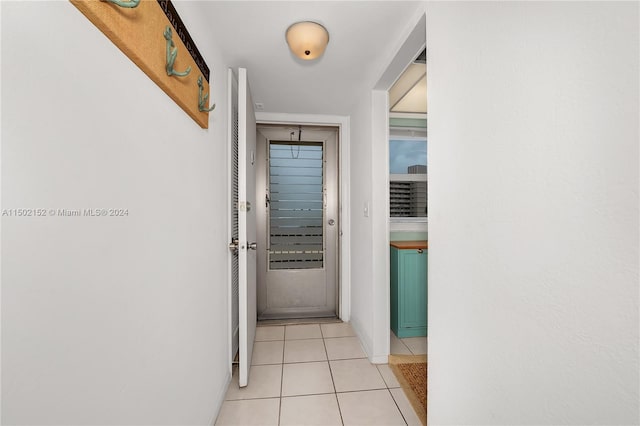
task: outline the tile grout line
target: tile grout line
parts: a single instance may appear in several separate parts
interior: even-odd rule
[[[336,394],[360,393],[367,392],[380,391],[398,389],[402,390],[402,388],[390,388],[392,389],[384,388],[375,388],[373,389],[347,390],[339,392],[327,392],[298,394],[292,395],[283,396],[282,398],[292,398],[311,396],[316,396]],[[257,397],[238,399],[224,400],[227,401],[242,401],[259,400],[278,399],[282,399],[276,396],[272,396],[270,397]]]
[[[413,355],[413,351],[401,340],[403,339],[399,339],[403,346]]]
[[[285,341],[283,341],[282,357],[281,372],[281,384],[280,388],[279,407],[278,420],[278,424],[279,426],[281,422],[282,406],[283,383],[284,369],[284,357],[285,345]],[[285,327],[285,331],[286,333],[286,329]]]
[[[413,351],[403,342],[401,338],[397,337],[393,332],[391,329],[390,332],[395,338],[409,353],[409,354],[413,355]],[[391,337],[390,340],[392,340]]]
[[[350,358],[326,359],[305,361],[287,362],[282,363],[284,364],[299,364],[316,362],[333,361],[347,361],[351,360],[368,359],[365,357],[362,357],[358,358]],[[280,365],[278,364],[258,364],[261,365]],[[326,347],[325,350],[326,352]]]
[[[237,399],[225,400],[225,402],[231,402],[246,401],[265,400],[276,399],[280,399],[280,398],[276,396],[271,396],[273,397],[253,397],[249,398]]]
[[[413,349],[408,346],[402,339],[400,339],[402,343],[406,346],[411,353],[412,355],[416,355],[416,354],[413,350]]]
[[[405,342],[406,339],[420,338],[423,336],[418,336],[410,337],[400,338],[396,336],[396,337],[409,351],[412,355],[426,355],[427,350],[423,353],[419,351],[420,350],[415,351],[407,344]],[[427,340],[425,336],[425,341]]]
[[[372,389],[368,389],[352,390],[343,391],[339,392],[340,394],[355,393],[371,392],[376,391],[380,391],[389,390],[386,388],[376,388]]]
[[[408,425],[408,422],[404,414],[400,408],[398,403],[393,395],[393,394],[390,389],[387,389],[398,410],[400,413],[406,425]]]
[[[324,337],[324,339],[338,339],[357,338],[357,336],[353,336],[349,335],[351,336],[332,336]]]
[[[380,369],[378,365],[375,365],[378,372],[382,378],[385,385],[387,389],[391,389],[388,384],[387,381],[384,376],[380,370]],[[378,364],[381,365],[389,365],[387,364]]]
[[[332,384],[334,389],[334,394],[336,401],[340,418],[341,424],[344,425],[344,421],[339,401],[337,394],[337,390],[336,388],[330,361],[329,358],[323,331],[322,332],[322,328],[320,325],[321,330],[321,334],[323,337],[323,344],[327,358],[327,363],[330,371],[330,375],[332,380]]]
[[[294,341],[311,340],[317,340],[324,339],[321,337],[308,337],[308,338],[290,339],[286,339],[286,341]]]
[[[279,408],[277,420],[277,425],[282,424],[282,411],[284,376],[284,367],[288,364],[310,364],[322,362],[326,362],[329,367],[333,390],[332,392],[323,392],[307,394],[293,395],[287,395],[287,397],[304,397],[325,395],[329,395],[333,394],[337,405],[341,424],[344,425],[344,420],[332,369],[331,361],[328,356],[328,348],[326,342],[327,339],[334,339],[342,337],[358,337],[352,336],[326,337],[321,324],[316,324],[320,329],[326,360],[314,361],[302,361],[286,363],[284,357],[286,350],[286,330],[287,326],[285,326],[283,334],[281,358],[281,363],[277,364],[258,364],[258,366],[270,366],[281,365],[281,386],[278,398]],[[385,379],[379,365],[371,364],[375,369],[382,380],[383,387],[371,389],[351,390],[340,392],[341,394],[374,392],[379,391],[386,390],[391,397],[405,425],[409,424],[407,418],[400,407],[397,399],[392,392],[392,389]],[[230,400],[224,400],[231,401],[270,400],[275,397],[266,397],[246,398]],[[364,358],[341,358],[332,361],[351,361],[367,359],[366,355]],[[409,352],[413,354],[413,351],[400,339],[399,339]],[[305,340],[316,340],[319,338],[308,338],[304,339],[294,339],[290,341]],[[399,388],[402,396],[404,394],[403,390]],[[271,342],[279,342],[279,339]],[[327,334],[332,334],[328,330]]]
[[[412,339],[416,337],[405,337],[401,339],[399,338],[398,338],[402,343],[402,344],[406,346],[409,351],[413,355],[425,355],[427,354],[427,350],[426,348],[424,353],[423,353],[419,351],[419,349],[415,348],[418,349],[414,352],[415,351],[408,346],[404,341],[406,339]],[[427,339],[425,336],[425,341],[426,343]],[[415,336],[418,337],[422,337],[420,336]],[[428,345],[427,343],[427,347],[428,349]]]

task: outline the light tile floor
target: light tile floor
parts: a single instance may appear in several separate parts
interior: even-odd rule
[[[421,425],[419,420],[388,365],[374,365],[369,363],[357,337],[348,323],[332,323],[277,326],[262,326],[257,328],[249,385],[245,388],[239,388],[236,368],[219,415],[215,425],[387,425]],[[391,333],[392,354],[395,348],[409,354],[426,351],[426,338],[399,339]]]
[[[427,337],[419,337],[399,338],[390,330],[390,353],[397,355],[422,355],[427,354]]]

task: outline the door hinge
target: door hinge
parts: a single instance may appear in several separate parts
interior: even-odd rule
[[[251,203],[249,202],[241,201],[243,202],[238,202],[237,208],[239,210],[237,211],[248,212],[251,210]]]

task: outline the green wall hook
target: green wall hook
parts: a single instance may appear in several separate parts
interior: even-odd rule
[[[215,109],[215,104],[210,108],[206,108],[206,103],[209,96],[208,92],[203,98],[203,77],[199,75],[197,82],[197,83],[199,87],[199,98],[198,107],[200,112],[209,112]]]
[[[120,7],[127,8],[134,8],[138,6],[140,2],[140,0],[100,0],[104,2],[106,2],[105,1],[116,5]]]
[[[166,71],[168,76],[178,76],[183,77],[188,75],[191,70],[190,66],[183,72],[174,71],[173,67],[177,56],[177,48],[173,42],[172,37],[172,31],[170,26],[166,26],[163,34],[166,40]]]

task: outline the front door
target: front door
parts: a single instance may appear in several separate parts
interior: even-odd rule
[[[258,211],[259,242],[264,244],[265,249],[259,252],[258,267],[258,314],[260,319],[318,317],[336,316],[337,291],[337,253],[339,226],[338,222],[337,129],[331,127],[265,126],[258,128],[259,165],[256,172],[259,176],[256,195],[258,200],[265,200]]]

